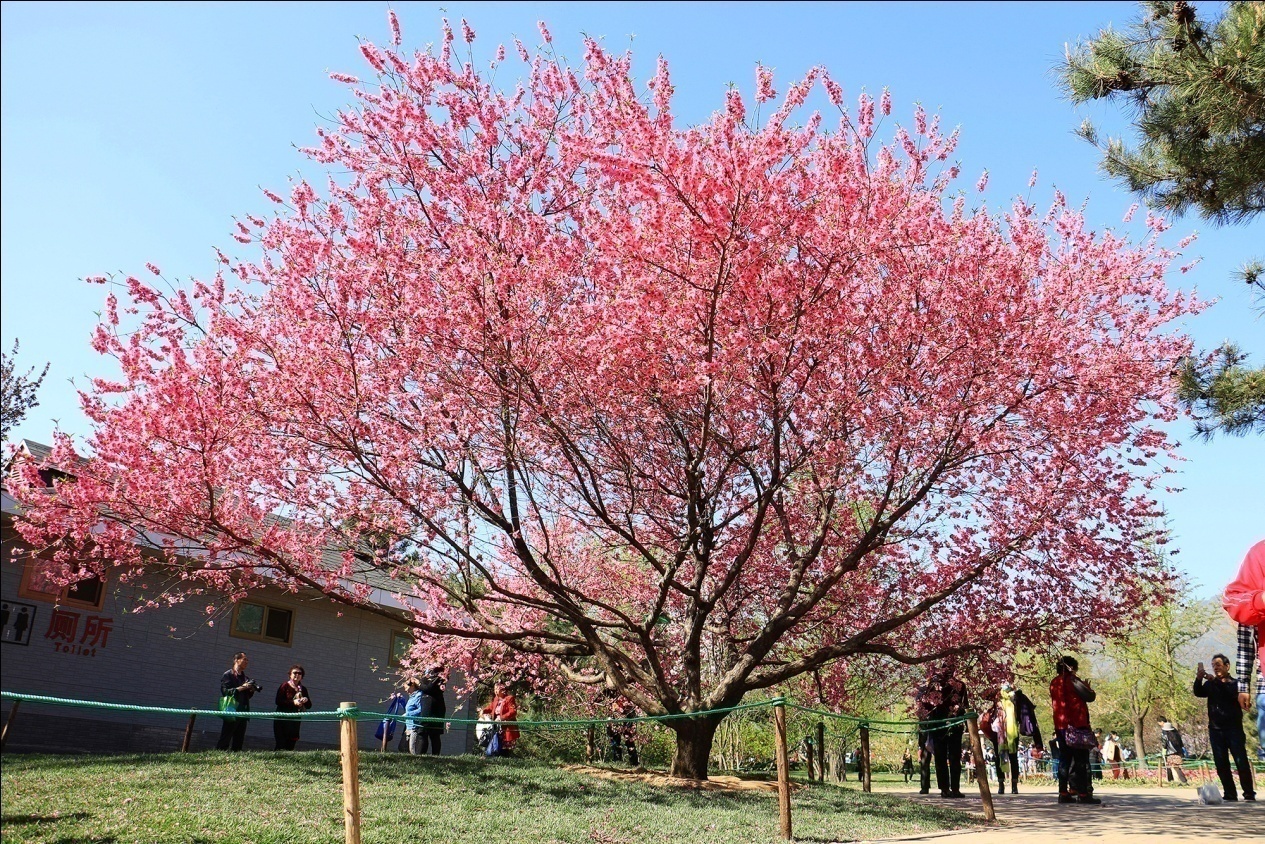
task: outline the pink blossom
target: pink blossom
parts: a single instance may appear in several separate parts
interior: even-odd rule
[[[392,43],[396,46],[402,45],[402,38],[400,24],[397,15],[393,9],[388,9],[388,19],[391,35]]]
[[[761,103],[773,100],[777,94],[772,84],[773,76],[772,70],[763,65],[758,65],[756,71],[757,82],[756,101]]]

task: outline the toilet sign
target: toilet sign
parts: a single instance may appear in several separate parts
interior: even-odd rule
[[[5,600],[0,607],[0,641],[4,644],[13,644],[29,646],[32,629],[34,625],[37,607],[27,603]]]

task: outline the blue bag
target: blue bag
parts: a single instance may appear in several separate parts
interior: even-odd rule
[[[493,733],[489,741],[485,752],[488,757],[500,755],[502,747],[500,730],[496,729]]]
[[[395,733],[397,723],[397,719],[383,719],[379,724],[375,732],[375,738],[381,742],[385,731],[386,738],[389,742]],[[386,710],[386,715],[398,715],[403,714],[405,707],[405,697],[397,693],[392,695],[388,702]]]

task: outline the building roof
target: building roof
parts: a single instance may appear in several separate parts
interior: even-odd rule
[[[386,572],[371,563],[372,551],[366,546],[355,553],[352,573],[349,578],[350,582],[369,586],[372,590],[369,600],[374,604],[395,609],[404,609],[399,597],[407,592],[406,584],[392,577]],[[42,463],[48,460],[52,453],[51,446],[23,438],[19,444],[19,451],[28,454],[30,458]],[[321,548],[322,566],[332,572],[343,568],[345,548],[335,547]],[[20,505],[6,490],[2,490],[2,513],[10,519],[20,511]],[[284,526],[292,524],[292,520],[283,516],[273,514],[266,517],[264,527],[278,524]],[[78,462],[87,462],[81,457],[77,457]],[[5,472],[13,466],[11,461]]]

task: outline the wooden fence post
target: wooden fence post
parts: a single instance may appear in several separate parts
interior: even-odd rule
[[[806,757],[806,768],[807,780],[811,785],[815,780],[815,749],[811,738],[807,738],[804,743],[807,751]]]
[[[196,714],[191,714],[187,723],[182,742],[181,753],[187,753],[190,749],[194,726],[196,718]]]
[[[774,707],[774,712],[776,747],[776,760],[778,780],[779,813],[781,837],[790,841],[792,837],[789,773],[789,764],[785,704],[779,700]]]
[[[591,724],[587,726],[586,747],[586,761],[591,764],[594,760],[596,755],[595,736],[595,726]]]
[[[20,700],[15,700],[12,705],[7,719],[2,730],[0,730],[0,750],[2,750],[9,734],[19,708]]]
[[[345,844],[361,844],[361,822],[358,775],[358,765],[357,704],[353,702],[341,702],[340,707],[340,743],[342,770],[343,798],[345,829]]]
[[[823,722],[818,722],[816,729],[817,748],[819,779],[823,784],[826,780],[825,741],[825,730]]]
[[[976,771],[976,780],[978,784],[983,805],[985,819],[989,821],[996,821],[996,816],[993,801],[989,785],[978,725],[978,718],[972,714],[967,720],[971,750]]]
[[[868,725],[863,723],[859,729],[859,769],[858,774],[864,792],[870,792],[872,787],[869,732]]]

